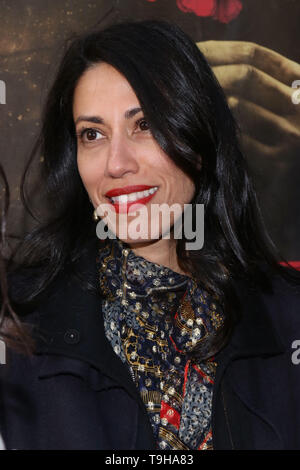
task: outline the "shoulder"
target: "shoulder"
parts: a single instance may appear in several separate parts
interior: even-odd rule
[[[97,276],[96,259],[98,247],[98,239],[88,240],[76,257],[66,262],[54,273],[49,267],[49,263],[44,262],[38,265],[30,266],[12,266],[8,273],[8,287],[9,297],[11,301],[17,308],[19,312],[26,314],[37,307],[48,303],[53,296],[58,297],[59,295],[65,298],[72,295],[78,290],[80,292],[86,290],[95,291],[97,286]],[[35,296],[33,301],[28,301],[36,291],[40,292]]]
[[[286,338],[293,338],[296,334],[300,339],[300,283],[292,283],[283,278],[275,275],[272,280],[272,292],[262,294],[262,299],[268,310],[273,323],[280,335]]]
[[[300,337],[300,282],[293,282],[289,281],[283,276],[277,274],[273,274],[269,276],[270,282],[269,288],[251,288],[244,282],[235,282],[235,289],[240,301],[242,319],[241,323],[246,334],[253,330],[253,338],[261,336],[262,344],[265,338],[269,337],[273,334],[277,341],[282,344],[283,349],[287,348],[295,338]]]

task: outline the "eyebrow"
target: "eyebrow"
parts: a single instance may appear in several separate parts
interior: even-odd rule
[[[76,126],[78,122],[82,121],[86,121],[98,124],[103,124],[105,123],[104,119],[99,116],[86,116],[82,115],[77,118],[75,122],[75,124]],[[125,119],[130,119],[135,115],[141,111],[142,111],[142,108],[141,107],[137,107],[126,111],[124,114]]]

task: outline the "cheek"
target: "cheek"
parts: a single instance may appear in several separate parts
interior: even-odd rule
[[[191,203],[189,202],[193,199],[195,192],[195,185],[192,179],[180,170],[177,169],[177,170],[174,174],[173,182],[174,194],[178,200],[178,196],[182,202],[187,203]]]
[[[195,192],[195,187],[191,181],[187,181],[182,188],[182,197],[183,201],[185,204],[189,204],[192,200],[194,196]]]
[[[165,182],[168,189],[169,196],[171,197],[172,201],[179,202],[189,203],[193,199],[195,192],[195,185],[193,181],[187,174],[182,171],[182,169],[175,165],[176,164],[163,153],[157,161],[156,168],[160,168],[160,172],[164,177]]]
[[[78,170],[83,183],[87,191],[91,192],[101,180],[101,169],[98,163],[96,166],[96,162],[85,158],[78,155],[77,162]]]
[[[186,197],[189,203],[192,200],[195,194],[195,190],[196,190],[194,182],[189,178],[188,178],[185,185],[186,191]]]

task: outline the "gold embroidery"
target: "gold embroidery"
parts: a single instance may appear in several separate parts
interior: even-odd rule
[[[159,432],[159,437],[160,437],[172,445],[174,449],[179,450],[191,450],[181,442],[173,433],[166,429],[162,427],[160,427]]]

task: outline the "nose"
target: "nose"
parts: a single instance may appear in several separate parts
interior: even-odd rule
[[[108,147],[107,153],[106,168],[105,172],[107,176],[114,178],[120,178],[124,177],[127,173],[131,173],[135,174],[138,170],[138,160],[136,154],[136,150],[133,143],[129,137],[125,134],[120,133],[111,137]]]

